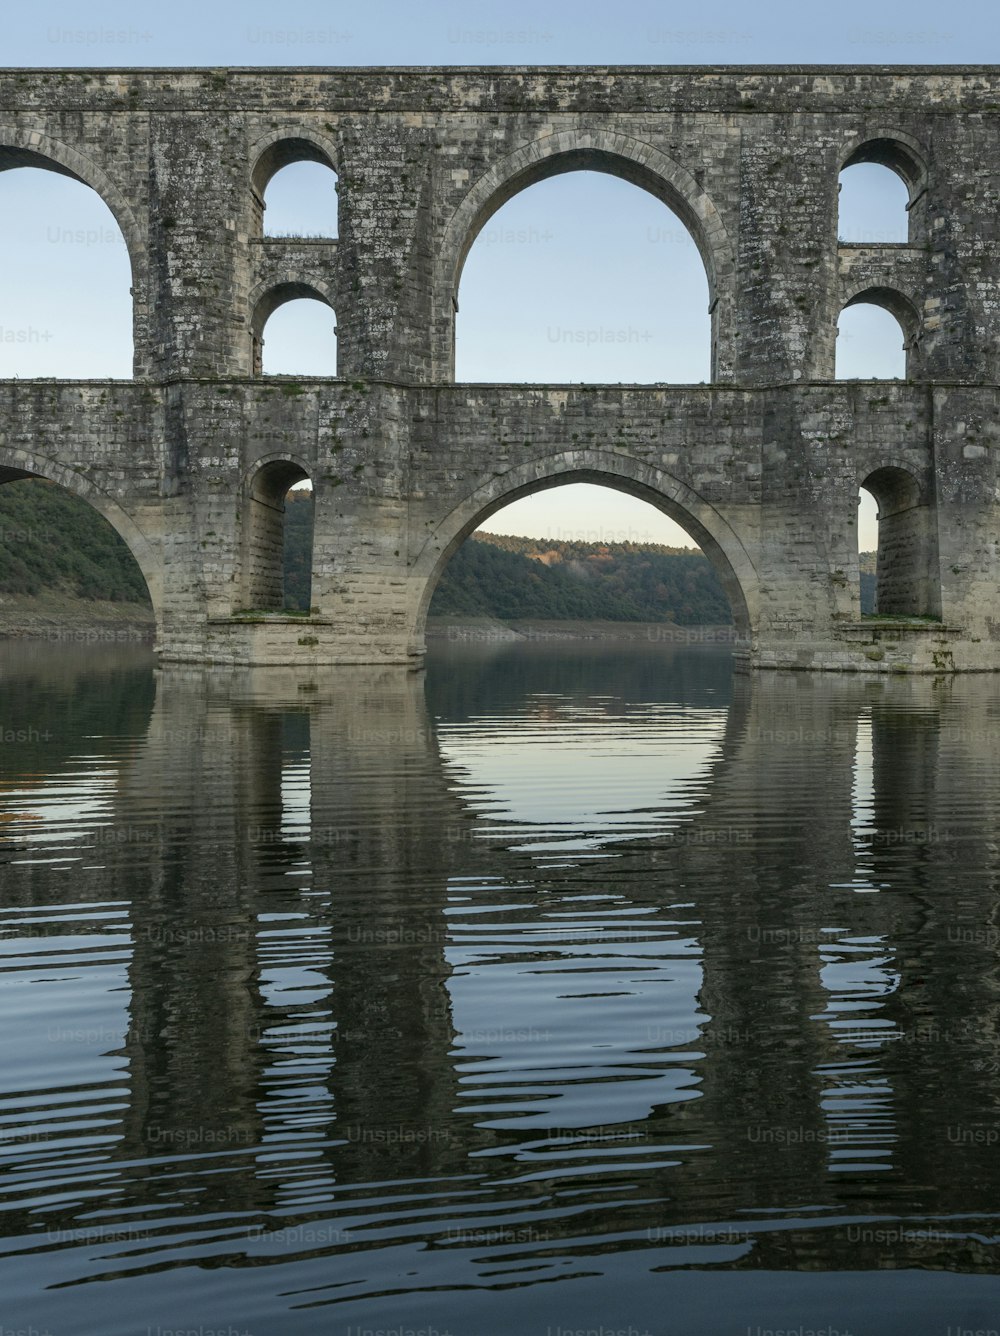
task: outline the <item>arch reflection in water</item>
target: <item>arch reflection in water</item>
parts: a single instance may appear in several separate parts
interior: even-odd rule
[[[888,1285],[883,1250],[857,1239],[887,1217],[896,1224],[893,1263],[993,1274],[992,1120],[998,1080],[992,915],[996,889],[997,688],[989,682],[862,682],[777,675],[732,681],[726,659],[701,651],[555,653],[524,646],[448,655],[420,677],[372,669],[316,676],[165,669],[152,676],[147,662],[77,665],[4,649],[5,689],[29,728],[57,719],[57,741],[29,737],[3,751],[3,1008],[17,1001],[16,1061],[3,1066],[0,1147],[12,1310],[69,1322],[80,1291],[51,1287],[83,1279],[111,1329],[122,1311],[170,1311],[188,1325],[209,1301],[235,1317],[265,1308],[292,1331],[309,1330],[309,1305],[338,1302],[337,1319],[391,1320],[405,1273],[406,1312],[479,1329],[498,1302],[504,1330],[528,1318],[576,1322],[592,1299],[581,1280],[552,1289],[535,1283],[581,1271],[631,1288],[638,1318],[671,1300],[691,1331],[713,1330],[683,1270],[710,1265],[731,1273],[746,1311],[766,1319],[771,1269],[797,1274],[790,1307],[805,1314],[821,1276],[853,1275],[853,1296],[836,1290],[845,1324]],[[667,748],[661,788],[619,793],[632,806],[581,849],[523,849],[524,824],[496,820],[495,749],[535,729],[543,701],[551,746],[578,758],[577,806],[609,813],[602,750],[587,743],[594,717],[669,740],[716,721],[684,804]],[[943,1313],[945,1292],[929,1274],[918,1301]]]

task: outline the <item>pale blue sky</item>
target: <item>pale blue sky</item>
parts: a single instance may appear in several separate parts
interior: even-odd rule
[[[172,5],[102,4],[81,11],[68,3],[16,8],[5,15],[2,62],[9,66],[577,64],[979,63],[997,61],[999,22],[985,5],[949,10],[927,3],[884,5],[849,3],[820,12],[784,2],[763,8],[725,2],[694,14],[652,3],[538,3],[413,5],[377,0],[364,6],[244,3],[237,13],[180,0]],[[457,364],[459,379],[692,383],[709,379],[707,285],[699,257],[683,226],[664,206],[637,188],[607,176],[580,172],[535,186],[511,201],[488,222],[469,257],[459,293]],[[49,173],[19,170],[0,174],[0,240],[9,259],[0,293],[0,376],[129,376],[131,359],[127,256],[112,217],[92,191]],[[492,517],[493,531],[633,537],[663,542],[691,541],[649,506],[604,490],[563,488],[541,494]],[[333,313],[313,302],[279,309],[266,330],[265,368],[301,374],[333,374]],[[890,172],[859,166],[845,175],[841,234],[848,240],[905,240],[904,188]],[[268,230],[332,234],[336,207],[328,172],[304,163],[268,190]],[[843,316],[838,344],[838,376],[900,375],[902,335],[886,313],[857,307]],[[862,546],[872,542],[871,507],[867,507]]]
[[[199,0],[174,0],[173,4],[102,3],[86,5],[65,2],[9,7],[4,19],[4,64],[37,66],[215,64],[254,65],[560,64],[987,63],[998,60],[996,11],[986,3],[946,6],[921,0],[904,5],[851,0],[821,8],[783,0],[753,5],[721,0],[705,8],[664,4],[655,0],[622,0],[612,5],[586,0],[505,0],[505,4],[423,3],[377,0],[351,5],[290,0],[280,5],[253,0],[231,7],[212,7]]]

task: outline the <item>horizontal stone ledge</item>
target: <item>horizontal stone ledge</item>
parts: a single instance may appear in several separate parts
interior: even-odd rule
[[[259,613],[236,614],[226,617],[207,617],[207,624],[211,626],[242,627],[251,627],[255,625],[284,625],[294,627],[327,627],[335,625],[332,619],[318,615],[297,615],[278,612],[261,612]]]
[[[768,381],[724,380],[705,382],[603,382],[595,381],[513,382],[438,380],[405,380],[376,377],[295,375],[291,373],[251,376],[180,374],[157,378],[111,378],[75,379],[55,377],[0,377],[0,389],[30,392],[34,389],[76,389],[80,391],[106,390],[151,392],[175,387],[206,387],[219,386],[250,389],[271,388],[276,390],[293,383],[305,391],[339,387],[360,393],[375,389],[399,390],[410,393],[473,392],[477,394],[570,392],[584,394],[605,393],[680,394],[765,396],[770,393],[790,393],[797,396],[806,390],[851,391],[867,388],[884,396],[905,391],[1000,391],[1000,380],[947,379],[861,378]]]
[[[926,244],[919,245],[906,241],[864,241],[856,242],[845,240],[838,240],[838,250],[855,253],[867,251],[871,251],[876,254],[885,251],[897,253],[904,251],[909,251],[918,254],[927,254],[931,252],[931,246]]]
[[[952,638],[966,638],[968,633],[965,628],[932,620],[898,618],[893,617],[877,618],[834,624],[834,633],[839,638],[854,638],[874,633],[895,632],[907,632],[930,633]]]
[[[324,247],[337,246],[339,238],[334,236],[309,236],[293,234],[267,234],[260,236],[252,236],[248,238],[249,244],[263,247],[279,249],[285,246],[305,246]]]

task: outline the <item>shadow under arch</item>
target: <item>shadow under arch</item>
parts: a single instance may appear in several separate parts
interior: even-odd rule
[[[716,380],[717,327],[727,324],[732,296],[730,279],[735,270],[735,254],[724,223],[713,202],[691,173],[649,143],[614,131],[559,131],[522,146],[497,162],[475,182],[447,223],[439,250],[432,292],[436,366],[439,372],[454,380],[454,316],[462,271],[472,244],[491,216],[509,200],[530,186],[566,172],[586,170],[601,172],[621,178],[651,193],[677,214],[690,233],[705,266],[713,324],[712,380]]]
[[[286,281],[277,283],[262,283],[250,293],[248,304],[250,315],[251,355],[252,374],[260,377],[263,373],[263,333],[268,320],[282,306],[299,299],[316,300],[327,306],[336,318],[333,290],[325,285],[321,287],[313,282]]]
[[[699,545],[717,573],[729,600],[740,639],[749,639],[754,621],[751,610],[757,603],[757,572],[740,538],[717,510],[682,482],[661,471],[634,460],[598,451],[572,451],[540,459],[493,478],[460,501],[427,539],[413,566],[413,575],[425,577],[415,624],[416,637],[423,637],[429,603],[446,564],[463,541],[492,514],[522,497],[570,483],[592,483],[626,493],[649,503],[682,526]]]
[[[941,617],[941,597],[935,511],[931,487],[908,469],[894,463],[884,463],[859,479],[859,486],[874,498],[878,507],[878,543],[876,557],[876,615]]]
[[[266,456],[254,462],[245,474],[239,494],[239,521],[241,536],[241,568],[239,608],[282,611],[285,599],[283,559],[285,538],[285,504],[288,490],[300,482],[314,482],[307,462],[290,453]]]
[[[129,256],[133,291],[133,311],[146,304],[146,249],[142,232],[130,203],[123,193],[97,165],[76,150],[35,130],[26,130],[0,125],[0,171],[24,167],[33,167],[69,177],[94,190],[112,213],[124,237]]]
[[[95,486],[92,482],[65,465],[22,449],[0,448],[0,485],[28,478],[36,478],[59,485],[86,502],[108,522],[128,548],[144,579],[159,634],[162,624],[162,599],[163,591],[162,558],[131,516],[115,501]]]
[[[879,505],[881,515],[897,514],[928,503],[930,499],[927,483],[919,478],[902,464],[891,461],[867,472],[863,478],[859,478],[859,486],[870,492]]]

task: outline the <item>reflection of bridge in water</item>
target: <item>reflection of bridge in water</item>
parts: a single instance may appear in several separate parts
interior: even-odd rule
[[[113,802],[115,828],[135,832],[146,892],[138,896],[136,864],[122,855],[73,868],[75,901],[129,903],[132,939],[127,1091],[115,1130],[116,1191],[136,1207],[167,1199],[178,1184],[157,1179],[158,1156],[223,1147],[229,1172],[198,1176],[198,1211],[265,1217],[354,1186],[436,1179],[441,1193],[477,1190],[493,1209],[520,1200],[526,1161],[545,1200],[557,1196],[559,1159],[535,1120],[526,1134],[469,1112],[469,1060],[451,990],[468,886],[496,887],[495,907],[517,902],[515,918],[541,962],[553,924],[581,896],[602,892],[655,932],[687,935],[701,967],[700,1030],[675,1024],[622,1038],[635,1074],[669,1060],[686,1075],[686,1095],[621,1128],[621,1163],[638,1146],[664,1150],[626,1186],[594,1151],[616,1146],[614,1128],[580,1128],[580,1150],[594,1156],[587,1210],[562,1226],[542,1212],[549,1244],[607,1229],[606,1193],[615,1188],[614,1227],[659,1240],[706,1221],[753,1222],[801,1202],[817,1208],[800,1231],[764,1229],[738,1266],[857,1267],[859,1254],[841,1225],[874,1210],[923,1219],[994,1211],[997,1049],[997,827],[970,831],[961,817],[970,788],[996,787],[997,689],[987,681],[845,680],[810,674],[739,679],[698,806],[660,835],[618,844],[610,858],[552,866],[505,846],[496,821],[477,815],[443,764],[439,735],[469,710],[443,678],[432,681],[437,724],[428,711],[421,677],[386,669],[303,675],[275,668],[231,675],[172,668],[157,673],[155,700],[143,742],[120,761]],[[53,902],[52,869],[24,861],[3,868],[7,905]],[[956,1244],[914,1236],[893,1244],[894,1265],[956,1266]],[[510,674],[498,670],[475,701],[481,715],[510,708]],[[961,1269],[992,1270],[990,1247],[963,1242]],[[63,1228],[74,1227],[76,1206],[57,1209]],[[514,1000],[493,999],[498,1025]]]

